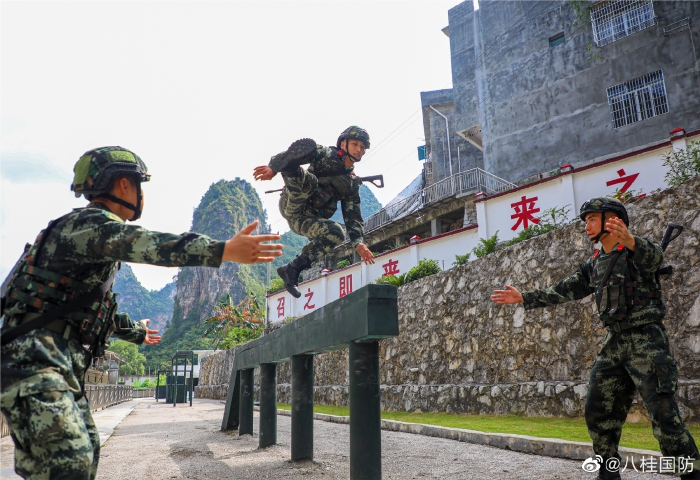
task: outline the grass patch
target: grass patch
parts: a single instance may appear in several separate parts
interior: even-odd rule
[[[381,412],[382,419],[425,424],[495,433],[504,433],[525,435],[544,438],[555,438],[565,440],[590,443],[590,438],[583,418],[556,418],[528,417],[512,415],[474,415],[433,413]],[[631,448],[659,451],[659,445],[652,433],[651,423],[646,422],[626,423],[623,427],[621,446]],[[314,412],[340,416],[349,416],[349,408],[345,407],[314,405]],[[700,438],[700,425],[692,425],[688,427],[695,440]],[[289,410],[290,405],[280,403],[277,408]]]

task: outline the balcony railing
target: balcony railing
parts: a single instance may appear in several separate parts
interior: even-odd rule
[[[95,384],[93,385],[85,385],[85,393],[91,410],[94,410],[106,407],[130,400],[133,398],[133,386],[117,385],[101,385]]]
[[[483,191],[489,194],[494,194],[504,192],[518,186],[479,168],[474,168],[448,177],[408,197],[386,207],[365,220],[365,233],[371,232],[435,202],[457,195],[473,192]]]

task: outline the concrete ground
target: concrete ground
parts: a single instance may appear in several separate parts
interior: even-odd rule
[[[236,432],[222,432],[220,428],[224,409],[223,401],[196,399],[192,408],[189,404],[174,406],[150,399],[138,399],[95,413],[103,444],[97,480],[148,479],[197,479],[201,480],[236,479],[349,479],[349,425],[314,421],[314,462],[290,463],[290,442],[291,422],[288,416],[278,416],[278,445],[262,450],[258,449],[257,419],[254,436],[239,437]],[[436,478],[459,479],[537,479],[593,480],[596,475],[582,470],[582,462],[514,452],[496,448],[406,433],[382,431],[383,479],[413,479]],[[2,478],[20,478],[11,474],[12,440],[4,437],[0,443],[2,456]],[[625,471],[622,479],[651,479],[653,474]]]

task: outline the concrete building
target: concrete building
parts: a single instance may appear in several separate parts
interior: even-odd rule
[[[476,12],[471,0],[467,0],[448,11],[449,25],[443,30],[450,40],[453,89],[421,93],[427,147],[432,165],[426,166],[435,182],[457,171],[476,166],[512,182],[553,170],[566,163],[579,167],[665,140],[673,126],[682,125],[688,132],[700,129],[700,63],[697,49],[700,45],[700,2],[637,0],[605,0],[590,3],[590,23],[579,21],[571,2],[481,0]],[[446,149],[445,123],[432,108],[448,117],[450,148]]]

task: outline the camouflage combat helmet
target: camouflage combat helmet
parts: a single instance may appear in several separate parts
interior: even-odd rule
[[[582,205],[580,211],[580,217],[583,222],[587,214],[593,212],[602,212],[611,211],[617,214],[622,219],[626,226],[629,226],[629,220],[626,208],[620,200],[614,197],[608,196],[600,197],[591,198]]]
[[[98,197],[106,198],[127,207],[136,213],[131,220],[139,219],[141,212],[142,194],[140,186],[140,182],[146,182],[150,180],[146,165],[136,154],[124,148],[117,146],[109,146],[91,150],[82,155],[74,167],[74,178],[71,188],[77,198],[83,195],[89,200]],[[132,204],[114,196],[109,193],[115,180],[124,176],[133,178],[137,183],[137,205]]]
[[[337,141],[337,148],[340,148],[341,142],[346,139],[356,139],[362,141],[364,144],[366,149],[370,149],[370,139],[369,135],[367,131],[357,126],[349,127],[341,133]]]

